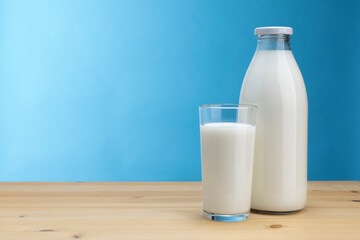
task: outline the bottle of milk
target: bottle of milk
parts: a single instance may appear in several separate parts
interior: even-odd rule
[[[308,108],[307,95],[302,75],[295,60],[290,47],[290,37],[294,30],[289,27],[262,27],[255,29],[255,34],[258,38],[257,49],[244,78],[240,95],[240,103],[256,105],[257,109],[255,151],[252,196],[251,208],[255,211],[274,214],[295,212],[305,207],[307,196],[307,144]]]

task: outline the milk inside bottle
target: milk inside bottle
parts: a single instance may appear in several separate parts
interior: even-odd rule
[[[255,34],[258,38],[257,49],[245,76],[240,93],[240,103],[256,105],[257,109],[255,150],[251,208],[256,211],[268,213],[290,213],[300,210],[305,207],[307,196],[307,144],[308,110],[307,96],[303,78],[290,48],[290,37],[293,32],[292,28],[286,27],[265,27],[255,29]]]

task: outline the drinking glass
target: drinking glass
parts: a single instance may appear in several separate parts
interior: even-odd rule
[[[256,126],[255,128],[256,106],[237,104],[205,104],[200,106],[200,123],[202,170],[203,206],[203,214],[205,218],[217,221],[230,222],[242,221],[248,218],[250,213],[252,179],[255,137]]]

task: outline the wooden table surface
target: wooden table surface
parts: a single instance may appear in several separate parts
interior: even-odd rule
[[[305,240],[316,239],[335,239],[340,240],[353,239],[360,240],[360,182],[309,182],[309,190],[307,207],[297,214],[278,216],[256,214],[252,213],[249,219],[243,222],[231,223],[216,222],[203,219],[202,212],[201,184],[197,182],[159,183],[99,183],[79,182],[77,183],[0,183],[0,240],[19,240],[30,239],[34,240],[71,239],[94,239],[98,240],[117,239],[137,239],[141,240],[154,239],[197,239],[262,239],[288,239],[301,239]]]

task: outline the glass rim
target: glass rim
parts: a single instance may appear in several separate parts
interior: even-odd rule
[[[241,104],[223,103],[220,103],[216,104],[203,104],[198,107],[201,109],[207,108],[212,109],[244,109],[249,109],[254,108],[252,109],[257,109],[257,107],[256,105],[246,104]]]

